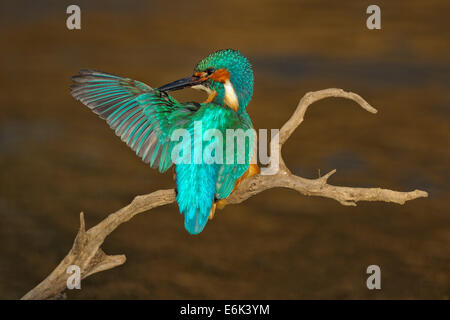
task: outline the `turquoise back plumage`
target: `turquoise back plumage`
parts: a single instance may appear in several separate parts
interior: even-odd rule
[[[199,234],[206,225],[214,199],[226,199],[233,190],[236,181],[248,168],[251,158],[255,136],[252,130],[248,131],[249,135],[245,139],[245,149],[237,149],[237,138],[230,141],[234,146],[234,153],[231,165],[227,163],[227,147],[226,134],[227,129],[240,129],[245,131],[252,128],[252,124],[246,112],[241,115],[229,108],[212,103],[202,104],[200,109],[193,116],[188,128],[191,137],[195,137],[191,145],[191,159],[190,164],[176,164],[177,190],[177,200],[180,210],[185,216],[185,229],[192,234]],[[218,137],[213,137],[209,140],[206,136],[211,128],[219,131],[223,139],[221,154],[216,154],[213,145]],[[195,143],[202,146],[202,158],[200,164],[193,164],[195,155],[194,147]],[[194,128],[201,120],[202,135],[194,136]],[[242,154],[244,161],[240,165],[238,159]]]
[[[196,121],[202,121],[202,134],[195,139],[202,139],[208,129],[215,129],[221,132],[224,138],[222,157],[222,164],[210,163],[211,158],[217,157],[214,152],[209,155],[203,153],[215,143],[215,137],[203,143],[202,153],[205,156],[199,164],[176,164],[177,200],[181,213],[185,215],[185,229],[192,234],[201,233],[207,222],[213,201],[227,198],[232,191],[236,181],[248,168],[253,148],[254,138],[253,130],[245,142],[245,150],[235,150],[233,163],[226,163],[226,129],[252,129],[252,123],[245,109],[253,93],[253,74],[249,62],[237,51],[228,49],[215,52],[198,63],[194,71],[203,71],[209,68],[219,69],[226,68],[230,73],[230,79],[239,101],[239,108],[236,112],[224,104],[224,84],[209,79],[203,85],[218,93],[212,102],[199,104],[194,102],[180,103],[168,95],[141,82],[107,73],[93,70],[80,70],[79,74],[71,79],[76,83],[70,87],[72,96],[86,105],[108,123],[118,136],[147,164],[164,172],[172,166],[172,151],[179,142],[170,140],[175,129],[187,129],[194,139],[194,129]],[[239,152],[246,154],[244,163],[236,163]],[[195,156],[194,149],[191,149],[191,157]],[[195,140],[190,144],[194,148]]]

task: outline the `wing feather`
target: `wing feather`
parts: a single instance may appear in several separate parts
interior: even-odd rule
[[[193,114],[199,109],[200,105],[193,103],[180,103],[168,95],[160,92],[141,82],[134,80],[99,71],[87,69],[81,69],[78,75],[72,77],[74,84],[70,87],[72,96],[87,106],[101,118],[105,120],[120,138],[146,163],[162,172],[166,171],[173,164],[170,157],[173,144],[170,139],[172,130],[187,125]]]

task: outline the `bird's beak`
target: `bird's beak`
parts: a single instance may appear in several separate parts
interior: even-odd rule
[[[206,78],[195,75],[193,75],[185,78],[180,79],[157,88],[158,91],[161,91],[166,92],[178,90],[188,87],[194,86],[199,84],[208,79]]]

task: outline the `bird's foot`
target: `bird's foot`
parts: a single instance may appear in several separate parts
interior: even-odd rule
[[[244,178],[248,178],[257,174],[260,174],[260,169],[258,165],[256,164],[251,164],[250,163],[249,168],[247,171],[248,173],[246,177]]]
[[[172,171],[173,180],[176,181],[176,174],[175,167],[173,167],[173,173]]]
[[[226,199],[221,199],[219,200],[215,203],[217,208],[219,209],[223,209],[226,205],[227,202]]]
[[[255,175],[260,173],[260,169],[258,165],[256,164],[250,164],[249,168],[240,178],[236,180],[235,186],[232,192],[234,192],[234,191],[242,181],[243,179],[248,178]],[[215,198],[211,208],[210,210],[209,217],[210,220],[214,218],[216,208],[217,209],[223,209],[226,205],[228,200],[224,199],[217,199]]]
[[[232,192],[234,192],[242,181],[245,179],[253,176],[260,173],[260,169],[258,165],[256,164],[250,164],[248,169],[247,170],[241,177],[237,179],[234,187]]]
[[[209,219],[212,220],[215,214],[216,204],[217,203],[213,203],[211,208],[210,211],[209,215]]]
[[[238,179],[237,179],[234,187],[232,192],[234,192],[240,183],[245,179],[260,173],[260,169],[258,165],[256,164],[250,164],[249,169]],[[213,206],[210,213],[209,219],[212,219],[214,216],[214,212],[216,208],[219,209],[223,209],[226,205],[228,200],[224,199],[218,199],[220,200],[215,199]]]

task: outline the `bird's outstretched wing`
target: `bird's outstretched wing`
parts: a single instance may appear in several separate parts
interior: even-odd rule
[[[188,123],[191,116],[201,107],[197,103],[180,103],[168,95],[160,92],[141,82],[98,71],[85,69],[79,71],[79,75],[73,76],[72,80],[76,83],[70,87],[72,96],[84,104],[106,121],[119,137],[146,163],[162,172],[166,171],[172,165],[171,154],[174,143],[171,142],[170,137],[173,129],[183,127]]]

